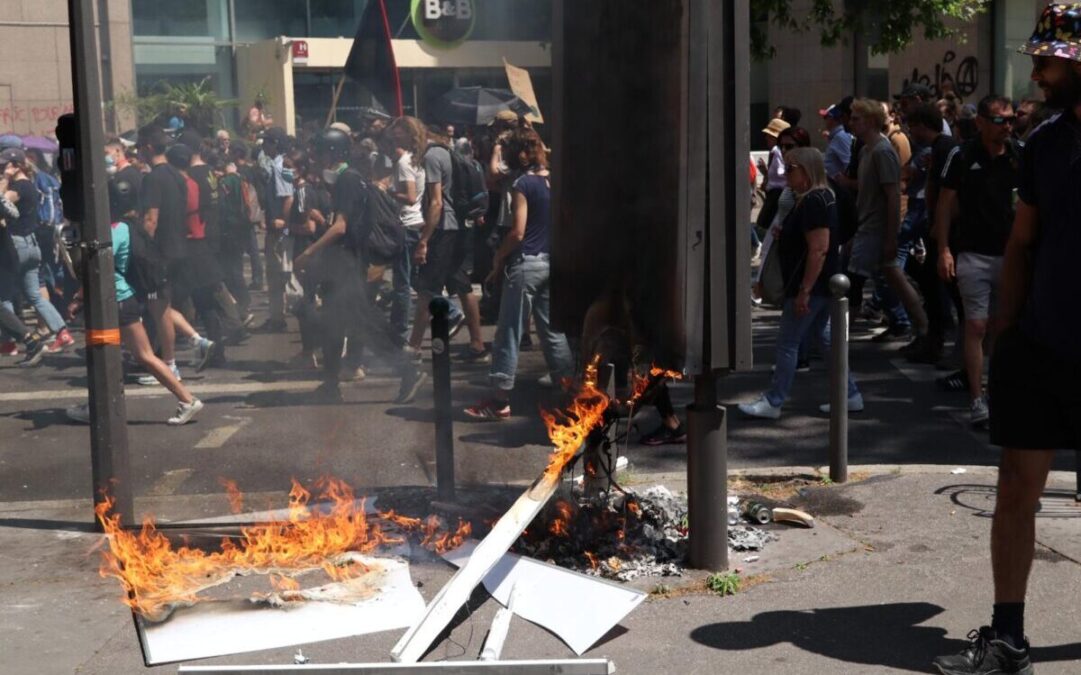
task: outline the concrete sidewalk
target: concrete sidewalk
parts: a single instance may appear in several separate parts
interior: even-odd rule
[[[995,470],[975,466],[953,475],[950,467],[852,467],[853,482],[843,486],[816,483],[813,469],[780,469],[744,476],[743,487],[803,474],[808,484],[788,501],[816,515],[818,525],[813,531],[776,526],[779,537],[752,564],[742,561],[748,554],[733,554],[731,565],[739,568],[745,586],[737,595],[722,598],[702,590],[703,573],[694,572],[681,579],[648,579],[638,586],[648,591],[664,583],[672,592],[654,594],[586,655],[611,657],[620,673],[861,673],[926,672],[933,656],[960,650],[967,631],[989,621],[991,600],[989,549],[990,512],[994,504]],[[6,601],[0,606],[0,648],[4,673],[103,673],[176,672],[176,665],[145,670],[129,611],[121,603],[118,583],[97,576],[99,536],[91,532],[89,501],[51,501],[0,504],[0,580]],[[1038,673],[1081,672],[1081,505],[1075,504],[1073,474],[1053,474],[1037,522],[1038,547],[1028,601],[1027,625]],[[449,637],[434,647],[427,659],[476,659],[497,604],[481,591],[469,612],[461,614]],[[313,663],[386,662],[401,630],[376,635],[310,644],[302,648]],[[556,636],[517,617],[512,622],[503,658],[570,658],[573,654]],[[224,495],[140,499],[140,508],[194,518],[227,512]],[[446,564],[420,554],[411,567],[424,599],[430,599],[454,571]],[[294,648],[210,660],[230,664],[291,664]],[[676,490],[685,488],[681,475],[636,475],[640,487],[661,482]]]

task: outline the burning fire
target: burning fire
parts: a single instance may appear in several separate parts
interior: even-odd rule
[[[145,519],[138,533],[122,530],[119,515],[111,513],[114,500],[108,496],[94,509],[109,542],[100,570],[101,576],[118,578],[125,591],[124,602],[141,615],[153,619],[165,618],[173,605],[199,602],[199,592],[239,574],[269,574],[275,590],[294,590],[297,582],[289,577],[301,571],[321,568],[335,581],[347,580],[364,571],[361,565],[336,565],[333,559],[347,552],[369,553],[381,547],[405,542],[400,534],[390,534],[384,527],[387,523],[399,530],[423,535],[422,544],[439,552],[458,546],[472,532],[469,523],[460,523],[455,533],[443,530],[437,517],[423,522],[386,513],[372,518],[365,512],[364,500],[357,501],[351,487],[338,479],[320,480],[320,501],[329,501],[329,511],[308,509],[311,493],[294,480],[290,491],[288,520],[242,528],[239,543],[224,537],[218,551],[210,552],[184,546],[174,549],[170,540],[157,529],[152,518]],[[234,509],[241,504],[239,490],[229,496]]]
[[[547,428],[549,437],[556,448],[544,473],[545,478],[552,480],[557,479],[567,465],[576,455],[591,431],[602,419],[609,402],[609,397],[597,389],[599,358],[598,354],[586,369],[586,375],[581,388],[566,411],[540,411]]]
[[[661,379],[668,379],[681,380],[683,377],[682,373],[675,371],[659,367],[654,364],[651,367],[647,376],[634,375],[634,380],[632,398],[627,402],[634,405],[646,392],[650,385],[655,381]]]

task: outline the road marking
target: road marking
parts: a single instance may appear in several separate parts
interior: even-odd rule
[[[223,418],[235,420],[235,423],[213,429],[193,447],[197,449],[209,449],[222,447],[229,439],[252,421],[250,417],[234,417],[226,415]]]
[[[147,496],[160,497],[173,495],[176,491],[195,471],[190,468],[166,471],[151,487],[147,492]]]
[[[192,393],[198,396],[279,392],[311,391],[321,385],[323,381],[314,380],[310,381],[289,381],[265,383],[251,382],[223,384],[185,384]],[[9,402],[64,400],[86,400],[87,390],[77,389],[47,390],[24,392],[12,392],[0,393],[0,403]],[[148,387],[137,386],[125,388],[125,398],[150,398],[172,396],[164,387]],[[398,383],[398,379],[387,377],[368,377],[362,382],[373,384],[389,384]]]

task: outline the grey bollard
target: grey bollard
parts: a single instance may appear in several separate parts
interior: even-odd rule
[[[429,306],[431,321],[431,341],[433,378],[437,491],[439,499],[445,501],[455,501],[454,446],[450,373],[449,332],[449,318],[450,302],[442,296],[431,299]]]
[[[845,483],[848,478],[848,391],[847,387],[849,370],[848,349],[849,317],[849,302],[847,295],[850,288],[850,281],[843,273],[831,276],[829,284],[833,296],[830,309],[831,315],[830,418],[830,442],[829,477],[835,483]]]
[[[717,571],[728,569],[727,452],[727,425],[725,409],[717,404],[715,376],[712,372],[695,376],[695,402],[687,408],[688,498],[688,517],[689,533],[688,552],[689,566],[695,569]]]

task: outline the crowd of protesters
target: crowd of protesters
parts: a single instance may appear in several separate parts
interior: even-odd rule
[[[132,140],[109,138],[103,149],[108,176],[118,306],[126,369],[141,385],[166,387],[178,400],[169,424],[187,424],[204,406],[186,389],[181,368],[226,368],[229,347],[247,341],[253,333],[285,333],[294,316],[302,344],[288,367],[322,371],[322,383],[313,395],[325,403],[341,401],[339,382],[364,380],[366,365],[389,366],[402,378],[397,403],[411,403],[428,376],[419,368],[431,299],[445,294],[452,299],[451,337],[465,327],[469,340],[457,358],[464,362],[490,365],[491,394],[464,412],[479,421],[507,419],[521,348],[531,348],[530,327],[535,330],[549,369],[541,384],[559,381],[575,369],[569,343],[549,322],[550,181],[547,146],[525,117],[508,111],[456,138],[453,125],[428,125],[414,117],[391,118],[369,109],[355,129],[341,122],[322,129],[306,126],[291,137],[256,105],[236,138],[226,130],[198,129],[180,108],[139,129]],[[32,366],[74,344],[65,323],[82,312],[80,286],[59,235],[63,214],[48,222],[37,207],[55,182],[47,165],[0,137],[0,221],[4,228],[4,257],[0,269],[0,327],[5,355],[25,354],[21,365]],[[268,314],[257,326],[252,308],[252,291],[266,290]],[[38,315],[37,331],[25,326],[20,318],[27,305]],[[481,336],[482,317],[497,327],[490,347]],[[68,408],[71,420],[88,422],[87,405]]]
[[[1021,52],[1033,57],[1032,80],[1043,92],[1044,100],[1015,101],[996,93],[966,104],[952,91],[938,97],[925,85],[908,83],[891,104],[849,96],[821,111],[824,153],[810,146],[796,110],[782,107],[762,130],[770,153],[757,170],[764,176],[762,203],[755,236],[764,238],[754,299],[782,307],[773,376],[769,388],[758,400],[738,406],[748,418],[778,419],[797,370],[805,369],[811,336],[828,360],[831,329],[828,310],[831,276],[844,272],[851,281],[849,298],[857,317],[885,327],[873,340],[882,343],[903,343],[897,355],[910,362],[935,365],[950,373],[935,381],[940,388],[968,395],[971,425],[990,428],[991,443],[1002,448],[991,544],[994,596],[991,623],[969,633],[970,644],[958,654],[935,658],[934,669],[947,675],[1033,672],[1024,625],[1026,587],[1034,553],[1035,516],[1056,449],[1081,449],[1081,403],[1075,383],[1081,371],[1077,313],[1070,308],[1079,292],[1074,260],[1078,244],[1078,161],[1081,145],[1081,5],[1050,4]],[[854,380],[849,377],[849,411],[862,412],[865,403]]]
[[[847,97],[818,111],[821,127],[812,132],[798,125],[803,116],[796,109],[780,106],[762,130],[769,153],[759,164],[761,205],[753,234],[764,243],[754,256],[761,265],[752,296],[757,305],[764,299],[783,308],[771,386],[758,400],[739,406],[747,417],[778,419],[796,372],[807,372],[814,346],[823,357],[829,357],[829,278],[843,271],[852,283],[848,294],[855,318],[885,328],[871,339],[878,343],[902,343],[898,354],[909,362],[935,365],[947,373],[936,381],[942,390],[968,393],[972,425],[986,426],[989,416],[984,387],[984,361],[995,343],[990,321],[1003,257],[1014,216],[1021,153],[1028,136],[1055,111],[1030,98],[1016,104],[1005,96],[989,95],[974,103],[964,103],[952,92],[937,98],[925,84],[907,84],[890,103]],[[849,382],[849,410],[858,413],[866,405],[854,381]],[[813,132],[820,132],[820,152],[810,140]],[[945,350],[952,335],[954,351]]]

